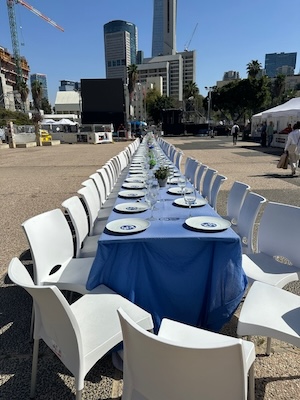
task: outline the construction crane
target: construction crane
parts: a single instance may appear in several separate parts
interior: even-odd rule
[[[64,31],[64,29],[56,23],[49,18],[45,16],[39,11],[24,1],[22,0],[7,0],[7,6],[9,19],[9,23],[12,43],[13,55],[15,60],[17,77],[17,84],[23,82],[23,76],[21,64],[21,60],[19,46],[18,33],[16,20],[15,9],[15,4],[20,4],[25,7],[36,15],[43,19],[47,22],[61,31]]]
[[[198,25],[198,23],[197,23],[188,42],[187,43],[184,47],[184,51],[188,51],[189,47],[194,35]]]

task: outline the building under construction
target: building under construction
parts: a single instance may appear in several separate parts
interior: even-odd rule
[[[16,89],[17,77],[17,69],[15,59],[13,55],[6,49],[0,46],[0,107],[3,108],[9,109],[13,111],[15,109],[14,90]],[[28,79],[30,69],[27,61],[24,57],[20,57],[20,64],[22,71],[23,80],[27,81]]]

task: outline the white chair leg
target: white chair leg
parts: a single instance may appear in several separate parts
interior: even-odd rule
[[[254,363],[253,363],[249,370],[248,388],[249,390],[249,400],[255,400],[255,386],[254,369]]]
[[[271,337],[267,337],[267,342],[266,355],[270,355],[271,351]]]
[[[82,390],[76,390],[76,400],[81,400],[82,396]]]
[[[39,341],[38,339],[34,339],[33,351],[32,362],[31,384],[30,394],[30,398],[34,398],[35,396],[36,381],[37,373],[38,354],[39,352]]]
[[[32,341],[33,337],[34,321],[35,314],[34,313],[34,305],[32,305],[31,321],[30,328],[30,341]]]

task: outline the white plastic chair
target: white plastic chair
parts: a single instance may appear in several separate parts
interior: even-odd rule
[[[242,266],[250,284],[254,281],[258,281],[282,288],[287,284],[300,279],[300,253],[299,248],[300,226],[300,207],[293,206],[279,203],[269,202],[266,205],[259,224],[256,247],[258,253],[248,254],[243,254],[242,259]]]
[[[170,399],[174,400],[193,399],[218,400],[222,399],[239,400],[247,399],[247,374],[250,373],[249,398],[254,400],[254,380],[253,365],[255,358],[255,349],[253,343],[207,331],[163,318],[163,320],[157,336],[144,330],[134,323],[123,309],[118,310],[122,328],[124,347],[123,380],[123,391],[122,400],[163,400]]]
[[[250,186],[242,182],[236,181],[235,181],[232,186],[229,192],[227,200],[227,215],[222,217],[230,220],[233,225],[236,225],[239,215],[240,210],[244,200],[247,194],[250,190]]]
[[[197,160],[190,158],[187,165],[185,172],[185,176],[193,185],[195,182],[195,177],[199,164],[199,163]]]
[[[180,171],[182,159],[183,157],[183,152],[179,151],[176,151],[176,153],[174,159],[174,163],[178,170]]]
[[[209,203],[216,211],[217,209],[217,201],[219,192],[222,185],[227,179],[228,178],[222,175],[218,174],[217,174],[213,182],[211,189],[210,197],[210,201]]]
[[[72,196],[64,201],[62,205],[67,211],[72,223],[75,233],[75,257],[95,257],[97,251],[99,235],[93,236],[88,236],[89,230],[88,222],[88,218],[83,205],[81,201],[78,196]]]
[[[101,234],[105,228],[107,219],[107,213],[103,214],[103,218],[99,219],[99,215],[101,215],[100,204],[99,198],[97,192],[97,188],[96,190],[95,186],[93,190],[91,186],[85,186],[78,190],[77,192],[83,200],[87,211],[89,222],[89,236],[93,236]],[[94,186],[92,179],[87,180],[92,182]],[[81,184],[86,184],[86,181]]]
[[[240,315],[237,327],[237,333],[241,336],[265,336],[268,338],[267,343],[266,354],[269,355],[271,351],[271,338],[275,338],[282,341],[293,344],[295,346],[300,347],[300,296],[294,294],[279,288],[260,282],[254,282],[249,291],[243,304]]]
[[[262,196],[258,194],[253,192],[249,192],[246,196],[239,213],[238,219],[236,225],[232,225],[232,229],[241,237],[242,241],[243,253],[253,253],[254,249],[253,236],[255,223],[259,212],[262,206],[267,200]]]
[[[34,301],[36,314],[34,330],[34,340],[30,397],[34,398],[38,365],[39,339],[43,340],[75,377],[76,399],[80,400],[84,384],[84,378],[91,368],[110,350],[122,341],[122,333],[117,311],[119,307],[123,307],[134,320],[145,329],[152,329],[153,325],[151,315],[103,285],[101,294],[88,294],[83,296],[71,305],[67,301],[59,289],[55,286],[40,286],[34,284],[27,270],[18,258],[13,258],[9,266],[8,273],[11,280],[18,285],[24,288],[32,297]]]
[[[208,168],[203,179],[203,185],[201,194],[203,197],[203,198],[207,199],[210,204],[211,201],[211,191],[212,185],[216,175],[217,175],[218,171],[214,169],[210,168]]]
[[[203,164],[201,164],[197,172],[196,177],[196,184],[195,186],[199,193],[203,192],[202,191],[202,180],[208,168],[208,166]]]

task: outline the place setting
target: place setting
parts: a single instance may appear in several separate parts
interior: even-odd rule
[[[226,230],[231,227],[231,222],[227,220],[220,217],[208,216],[196,216],[194,217],[190,217],[185,220],[184,227],[191,230],[196,231],[211,233],[221,232],[222,231]]]
[[[141,198],[145,196],[145,192],[141,190],[123,190],[125,191],[120,191],[118,194],[119,197],[124,198]]]
[[[122,188],[131,189],[142,189],[146,186],[145,185],[144,183],[136,182],[125,182],[122,184]]]
[[[129,202],[125,203],[120,203],[115,206],[114,211],[118,212],[119,213],[129,214],[136,213],[140,213],[144,212],[149,209],[148,205],[146,203],[142,202]]]
[[[123,219],[113,220],[107,224],[105,229],[106,231],[105,233],[124,236],[122,235],[129,235],[139,233],[144,231],[150,226],[150,222],[148,220],[139,218],[125,218]]]

